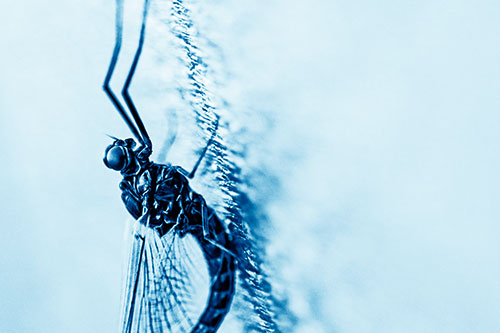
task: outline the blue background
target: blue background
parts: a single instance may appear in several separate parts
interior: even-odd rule
[[[212,0],[201,3],[194,19],[221,48],[232,86],[225,97],[234,104],[263,111],[273,122],[267,142],[255,147],[254,163],[269,165],[269,172],[277,175],[281,189],[265,208],[269,215],[269,267],[275,272],[278,288],[289,295],[291,309],[298,318],[297,332],[500,332],[500,227],[499,222],[500,60],[498,1],[277,1]],[[102,153],[109,141],[104,132],[123,137],[129,134],[100,89],[113,43],[114,2],[99,1],[28,0],[21,2],[3,2],[0,12],[2,51],[0,55],[0,154],[2,158],[0,202],[2,226],[0,240],[0,332],[111,332],[118,328],[124,221],[128,218],[119,198],[119,175],[110,172],[101,163]]]

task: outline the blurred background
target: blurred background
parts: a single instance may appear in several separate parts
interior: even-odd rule
[[[268,130],[264,140],[256,140],[248,163],[263,165],[276,180],[276,192],[261,206],[268,215],[268,264],[280,291],[288,297],[297,332],[500,332],[500,209],[499,149],[500,135],[500,46],[498,42],[500,2],[494,1],[342,1],[336,0],[280,1],[192,0],[193,18],[200,30],[216,44],[224,59],[219,63],[230,81],[224,96],[236,109],[255,110]],[[128,218],[117,187],[121,176],[104,168],[101,155],[110,141],[104,134],[126,137],[129,133],[101,90],[114,40],[114,2],[97,0],[3,2],[0,12],[2,51],[0,55],[0,136],[1,176],[0,207],[2,226],[0,239],[0,332],[113,332],[118,328],[122,270],[124,221]],[[147,93],[138,87],[134,96],[147,105]]]

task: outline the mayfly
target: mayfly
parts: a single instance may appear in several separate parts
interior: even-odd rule
[[[110,83],[121,49],[123,22],[123,0],[116,0],[116,40],[109,67],[104,82],[103,89],[136,139],[117,139],[105,149],[104,162],[107,167],[121,172],[123,179],[120,183],[121,196],[126,208],[136,221],[123,306],[122,317],[122,332],[216,332],[230,309],[235,289],[235,270],[236,260],[232,250],[231,236],[212,208],[208,207],[203,197],[191,189],[188,180],[193,178],[216,133],[217,125],[213,126],[211,136],[190,173],[181,167],[168,164],[158,164],[150,160],[152,152],[152,142],[138,111],[129,93],[129,89],[143,48],[149,0],[145,0],[138,46],[122,90],[122,96],[130,115],[111,88]],[[179,238],[197,245],[207,266],[209,276],[207,301],[198,317],[194,318],[187,304],[189,300],[190,270],[176,267],[174,260],[183,260],[192,266],[197,264],[190,261],[192,257],[179,258],[177,243]]]

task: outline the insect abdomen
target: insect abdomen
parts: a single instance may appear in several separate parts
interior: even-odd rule
[[[234,294],[235,284],[235,258],[228,252],[220,248],[204,238],[202,234],[197,234],[196,236],[201,246],[208,265],[211,281],[210,293],[208,298],[207,305],[198,322],[191,332],[195,333],[203,333],[216,332],[230,308]],[[229,240],[220,220],[213,213],[208,221],[209,228],[211,229],[210,240],[223,247],[229,246]],[[217,233],[213,232],[215,230],[221,231]]]

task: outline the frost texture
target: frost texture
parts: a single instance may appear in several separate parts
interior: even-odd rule
[[[176,77],[176,83],[181,86],[177,90],[184,104],[194,115],[198,136],[203,137],[198,148],[209,138],[213,129],[219,122],[217,134],[209,150],[197,177],[202,179],[204,190],[200,191],[218,213],[226,222],[227,227],[234,239],[238,260],[239,284],[230,315],[235,313],[246,332],[278,332],[282,330],[290,331],[291,315],[282,296],[280,300],[274,296],[264,259],[266,242],[262,231],[266,224],[266,217],[262,208],[262,203],[256,204],[250,197],[249,192],[256,190],[257,182],[264,181],[273,183],[276,179],[258,170],[250,170],[245,163],[247,145],[244,126],[240,125],[246,116],[242,111],[235,112],[227,102],[215,93],[220,82],[217,82],[218,74],[213,71],[206,61],[211,51],[217,54],[209,59],[221,62],[223,58],[218,47],[199,32],[191,16],[191,9],[196,5],[195,1],[159,1],[155,13],[160,22],[168,26],[168,36],[162,37],[171,39],[173,52],[177,58],[176,64],[182,73]],[[190,120],[185,114],[181,114],[182,121]],[[171,139],[167,139],[163,147],[169,147]],[[160,160],[166,156],[166,152],[160,152]],[[200,151],[194,151],[192,156],[197,156]]]

